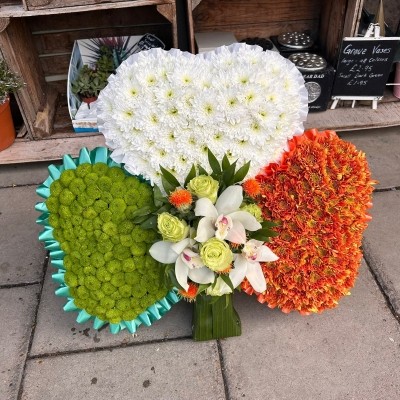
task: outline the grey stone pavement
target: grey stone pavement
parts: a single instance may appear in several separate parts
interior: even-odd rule
[[[35,202],[42,200],[34,194],[36,187],[48,176],[46,163],[0,166],[0,400],[19,399],[27,400],[154,399],[168,400],[196,398],[213,400],[248,399],[345,400],[400,400],[400,275],[399,271],[400,241],[400,127],[386,129],[349,132],[341,135],[366,153],[375,179],[380,181],[374,194],[373,219],[365,234],[364,254],[359,277],[351,295],[341,300],[338,308],[316,315],[304,317],[294,313],[286,315],[277,310],[271,310],[244,294],[235,295],[235,305],[241,317],[243,330],[242,337],[198,343],[191,339],[191,304],[181,302],[150,328],[140,327],[134,336],[124,331],[114,336],[106,329],[95,331],[90,323],[81,324],[75,323],[76,313],[63,313],[64,300],[53,294],[57,286],[51,279],[53,267],[49,265],[46,251],[36,238],[41,228],[34,223],[39,214],[34,209]]]

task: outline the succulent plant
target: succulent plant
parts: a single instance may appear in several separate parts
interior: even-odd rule
[[[4,103],[10,93],[13,93],[25,85],[22,79],[16,74],[10,70],[8,66],[4,60],[0,60],[0,104]]]

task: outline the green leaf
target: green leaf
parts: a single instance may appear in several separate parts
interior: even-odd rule
[[[262,229],[255,232],[252,232],[248,235],[253,239],[254,239],[262,241],[268,241],[269,238],[278,236],[279,234],[276,232],[272,230],[268,229]]]
[[[271,221],[263,221],[262,223],[261,221],[262,228],[265,229],[274,227],[279,226],[279,223]]]
[[[161,178],[163,187],[166,193],[169,194],[173,191],[176,187],[169,183],[163,175]]]
[[[219,276],[229,287],[232,291],[233,293],[234,289],[234,288],[230,278],[229,275],[221,274]]]
[[[249,161],[240,168],[239,169],[234,176],[233,181],[233,183],[241,182],[245,178],[248,173],[250,166],[250,161]]]
[[[206,289],[211,285],[207,284],[199,284],[198,289],[197,295],[198,295],[203,292],[207,290]]]
[[[174,188],[179,187],[180,185],[179,181],[176,179],[174,175],[160,165],[160,169],[163,176]]]
[[[156,210],[155,209],[153,206],[148,206],[148,205],[135,210],[131,215],[132,219],[136,217],[146,216]]]
[[[164,203],[168,202],[168,200],[162,193],[160,189],[157,185],[154,185],[153,191],[154,199],[154,205],[157,207],[161,207]]]
[[[172,205],[168,203],[164,205],[157,210],[157,214],[160,214],[164,212],[169,212],[171,210],[172,206]]]
[[[235,173],[236,165],[237,161],[236,161],[230,165],[223,173],[222,180],[223,178],[223,181],[227,187],[232,185],[233,183],[233,178]]]
[[[215,156],[211,151],[212,150],[208,149],[208,158],[209,164],[212,169],[212,170],[216,175],[220,175],[222,171],[221,172],[221,167],[219,162]]]
[[[198,165],[199,176],[200,175],[208,175],[208,172],[200,165]]]
[[[189,173],[186,178],[184,184],[185,189],[187,185],[195,176],[196,178],[196,170],[195,165],[192,165],[192,167]]]
[[[148,218],[139,225],[144,229],[153,229],[157,227],[157,216],[155,215],[153,215],[149,218]]]
[[[229,168],[230,164],[229,160],[226,154],[225,154],[222,160],[222,169],[225,170],[228,168]]]

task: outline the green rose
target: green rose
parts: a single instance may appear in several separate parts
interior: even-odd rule
[[[216,272],[221,272],[225,270],[229,267],[233,260],[233,255],[231,250],[229,246],[225,241],[215,238],[211,238],[204,243],[201,248],[200,252],[200,256],[205,265],[212,270]]]
[[[199,198],[207,198],[211,200],[213,204],[216,202],[218,193],[219,183],[210,176],[205,175],[201,175],[192,179],[191,179],[187,187],[187,189]]]
[[[254,204],[247,204],[240,208],[241,211],[245,211],[249,213],[256,218],[257,221],[261,223],[262,221],[263,223],[262,211],[260,207],[258,205]]]
[[[158,228],[164,240],[172,242],[178,242],[184,239],[188,236],[189,232],[189,227],[186,222],[172,215],[167,212],[162,212],[164,213],[159,214],[157,221]]]

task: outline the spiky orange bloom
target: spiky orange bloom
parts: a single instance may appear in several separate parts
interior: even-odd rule
[[[261,188],[260,184],[256,179],[252,178],[250,178],[243,182],[242,186],[244,191],[247,195],[251,197],[255,197],[261,193]]]
[[[169,199],[170,204],[171,204],[178,209],[182,211],[184,211],[188,210],[193,201],[192,195],[191,194],[188,190],[184,189],[177,188],[170,194]]]
[[[186,291],[182,289],[178,291],[179,295],[189,302],[195,301],[195,299],[197,295],[198,289],[198,285],[190,281],[188,290]]]
[[[371,195],[375,182],[371,178],[365,154],[356,150],[355,146],[342,140],[332,131],[307,130],[302,136],[293,138],[289,143],[289,149],[283,156],[280,164],[269,164],[257,178],[261,186],[261,194],[257,198],[265,219],[279,221],[280,225],[276,229],[280,234],[267,245],[281,258],[275,262],[262,264],[263,271],[267,281],[267,291],[258,295],[258,302],[267,303],[270,308],[278,307],[285,313],[296,310],[303,314],[322,311],[336,306],[339,299],[348,293],[354,284],[362,256],[360,249],[362,234],[370,218],[366,211],[371,205]],[[243,290],[249,294],[255,293],[247,280],[242,285]]]

